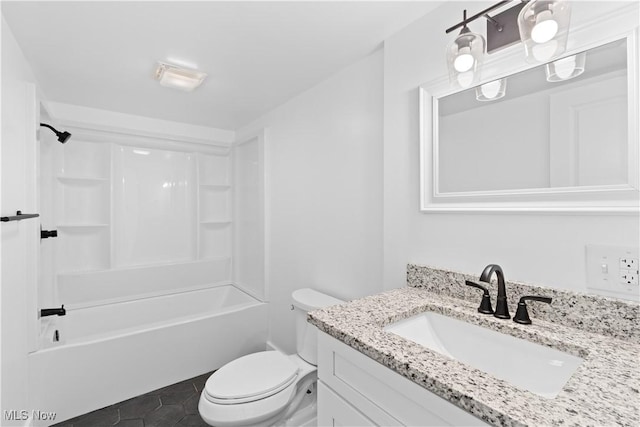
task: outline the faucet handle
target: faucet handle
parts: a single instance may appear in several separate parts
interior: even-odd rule
[[[529,300],[543,302],[550,304],[553,298],[541,296],[524,296],[519,299],[516,313],[512,321],[522,324],[530,324],[532,323],[528,313],[527,306],[525,301]]]
[[[489,291],[487,287],[481,285],[471,281],[467,280],[466,279],[465,284],[469,286],[475,287],[482,290],[483,294],[481,302],[478,308],[478,312],[485,314],[493,314],[494,312],[491,305],[491,301]]]

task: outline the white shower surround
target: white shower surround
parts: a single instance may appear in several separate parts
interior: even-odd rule
[[[243,183],[254,180],[252,157],[232,161],[233,146],[227,140],[213,141],[194,136],[190,128],[177,127],[177,133],[158,134],[145,128],[144,118],[126,117],[131,126],[101,126],[96,119],[107,112],[79,110],[73,121],[61,116],[58,121],[74,134],[74,144],[43,145],[41,153],[41,173],[43,225],[60,229],[59,239],[44,241],[42,277],[55,277],[55,283],[43,280],[40,298],[40,307],[65,305],[67,316],[41,318],[29,358],[29,385],[31,406],[39,410],[57,412],[56,423],[215,369],[240,356],[265,349],[267,338],[267,308],[264,282],[233,277],[233,259],[259,256],[258,263],[262,263],[262,250],[235,243],[234,180]],[[251,187],[242,192],[242,203],[264,202]],[[53,340],[56,329],[61,341]],[[34,426],[44,425],[30,419]]]
[[[30,378],[30,390],[34,390],[33,403],[40,411],[53,411],[57,413],[56,421],[62,421],[124,400],[167,385],[211,371],[242,355],[264,350],[267,334],[267,304],[259,301],[232,285],[225,285],[217,287],[72,310],[57,324],[62,341],[55,346],[29,354]]]
[[[108,142],[97,141],[94,135],[74,131],[75,143],[50,147],[48,156],[43,156],[43,161],[53,163],[51,176],[43,176],[43,181],[53,180],[54,197],[50,200],[52,215],[43,216],[43,222],[58,227],[60,238],[53,243],[57,247],[55,272],[61,275],[218,258],[230,258],[232,241],[232,185],[230,175],[231,147],[211,147],[180,144],[174,147],[164,147],[160,141],[152,147],[142,145],[139,138],[127,137],[122,141],[115,141],[111,134]]]

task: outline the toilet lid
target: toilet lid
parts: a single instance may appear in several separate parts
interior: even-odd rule
[[[270,396],[288,386],[296,377],[299,367],[286,356],[277,351],[264,351],[243,356],[225,365],[213,374],[206,382],[205,389],[207,395],[220,403],[220,400],[232,403],[245,402]]]

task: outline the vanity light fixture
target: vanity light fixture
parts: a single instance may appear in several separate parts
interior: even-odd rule
[[[565,81],[576,77],[580,75],[585,71],[586,57],[586,52],[581,52],[581,53],[563,58],[545,65],[546,80],[550,82],[556,82]]]
[[[507,79],[503,78],[486,83],[477,87],[476,88],[476,100],[481,101],[494,101],[500,99],[504,97],[506,93]]]
[[[479,80],[480,68],[484,54],[485,40],[482,36],[471,32],[467,25],[478,18],[484,17],[487,21],[486,52],[490,53],[521,41],[524,47],[526,61],[531,62],[546,62],[560,55],[565,51],[568,35],[571,8],[568,0],[539,0],[523,1],[491,17],[489,13],[508,4],[512,0],[503,0],[468,18],[465,9],[462,21],[446,30],[447,34],[462,27],[460,34],[447,49],[447,61],[451,83],[463,87],[468,87]]]
[[[485,50],[485,39],[480,35],[472,32],[465,23],[457,38],[447,47],[447,60],[450,79],[452,83],[464,88],[468,87],[479,80],[480,68]],[[467,21],[466,14],[466,10],[463,11],[463,22]]]
[[[192,91],[200,85],[207,76],[207,74],[198,70],[191,69],[175,65],[159,62],[155,73],[155,77],[162,86],[174,88],[186,91]]]

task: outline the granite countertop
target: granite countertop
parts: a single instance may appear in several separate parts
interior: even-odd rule
[[[475,302],[437,293],[420,287],[404,287],[309,313],[309,321],[323,331],[423,387],[491,424],[503,426],[544,425],[586,426],[593,425],[640,425],[640,345],[636,341],[576,328],[538,319],[532,314],[533,325],[524,325],[478,313],[479,293]],[[418,344],[383,330],[383,326],[425,311],[433,311],[566,352],[585,359],[555,399],[548,399],[511,385],[484,372],[428,349]]]

